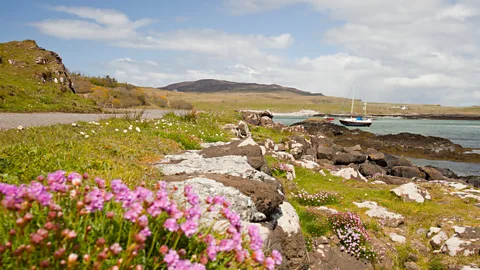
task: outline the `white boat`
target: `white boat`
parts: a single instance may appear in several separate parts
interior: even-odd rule
[[[373,123],[371,118],[355,117],[353,116],[354,110],[354,96],[355,92],[353,88],[352,104],[351,107],[351,113],[350,118],[345,118],[339,119],[340,123],[346,126],[368,127]],[[367,104],[365,101],[363,111],[364,109],[364,115],[366,115],[366,110]]]

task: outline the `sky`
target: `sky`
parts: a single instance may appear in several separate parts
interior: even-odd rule
[[[135,0],[85,0],[81,1],[31,0],[15,0],[2,2],[0,33],[0,42],[15,40],[34,39],[41,47],[58,52],[69,70],[97,76],[111,75],[121,81],[143,86],[159,87],[178,82],[205,79],[212,79],[282,85],[331,96],[346,97],[355,84],[355,98],[376,102],[431,104],[462,106],[480,105],[480,1],[476,0],[234,0]]]

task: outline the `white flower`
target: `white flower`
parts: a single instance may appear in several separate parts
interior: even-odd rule
[[[23,126],[21,126],[21,125],[16,128],[19,130],[23,130],[24,129]]]
[[[137,132],[141,132],[140,128],[138,127],[135,128]]]
[[[125,129],[123,132],[126,133],[129,131]]]
[[[91,130],[92,133],[97,133],[93,130]]]
[[[130,126],[128,128],[129,130],[133,130],[131,129],[134,127]]]
[[[89,138],[89,135],[88,134],[83,137],[88,138]]]
[[[116,128],[115,131],[118,132],[120,130]]]
[[[85,135],[85,133],[84,132],[80,132],[81,135]]]
[[[109,125],[109,122],[104,123],[107,125]]]
[[[75,123],[72,123],[72,126],[79,126]]]

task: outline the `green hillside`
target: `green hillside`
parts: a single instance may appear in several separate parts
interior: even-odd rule
[[[33,39],[23,41],[15,41],[4,43],[0,43],[0,111],[7,112],[24,112],[47,111],[76,112],[92,112],[100,110],[92,100],[86,99],[75,94],[75,90],[61,58],[56,53],[40,48]]]

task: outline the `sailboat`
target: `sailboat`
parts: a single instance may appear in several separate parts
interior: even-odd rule
[[[353,88],[352,104],[351,107],[351,111],[350,118],[345,118],[339,119],[340,123],[346,126],[368,127],[372,124],[372,120],[369,118],[364,119],[363,117],[355,117],[353,116],[354,108],[354,96],[355,92]],[[366,115],[366,112],[367,104],[365,101],[363,109],[364,111],[364,115]]]

